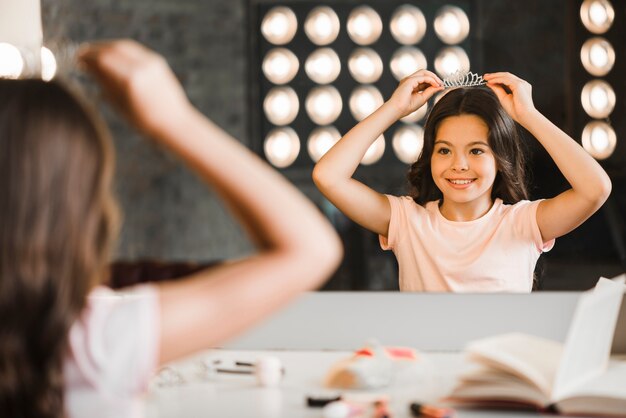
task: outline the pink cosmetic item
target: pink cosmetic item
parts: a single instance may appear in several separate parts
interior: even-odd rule
[[[455,411],[450,408],[440,407],[428,405],[417,403],[411,403],[410,409],[412,416],[417,417],[440,418],[455,418]]]
[[[323,418],[348,418],[358,416],[362,414],[364,410],[364,408],[360,406],[352,404],[348,402],[339,400],[341,401],[335,401],[328,404],[322,409]]]

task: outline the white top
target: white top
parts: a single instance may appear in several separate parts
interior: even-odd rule
[[[399,267],[399,286],[402,291],[466,292],[528,292],[532,290],[534,267],[542,251],[548,251],[554,246],[554,239],[544,244],[536,220],[536,212],[539,201],[521,201],[513,205],[506,205],[498,198],[487,213],[476,220],[465,222],[450,221],[440,213],[438,201],[429,202],[424,206],[418,205],[408,196],[399,197],[387,195],[391,206],[391,213],[388,237],[379,236],[381,247],[385,250],[391,249],[397,258]]]
[[[155,286],[141,285],[124,292],[118,292],[102,287],[95,288],[88,298],[88,304],[78,321],[72,327],[69,334],[69,353],[64,365],[65,391],[65,407],[69,418],[80,417],[143,417],[143,410],[141,396],[146,390],[150,379],[156,368],[158,360],[160,319],[158,291]]]

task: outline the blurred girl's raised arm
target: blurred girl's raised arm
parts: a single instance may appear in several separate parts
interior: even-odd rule
[[[342,255],[341,244],[335,232],[317,209],[289,182],[192,107],[168,66],[161,57],[131,40],[88,46],[81,54],[82,61],[90,72],[95,75],[115,104],[142,130],[179,157],[215,190],[250,234],[259,249],[256,255],[203,271],[185,279],[164,284],[160,287],[161,309],[161,339],[160,362],[166,362],[225,341],[261,319],[305,290],[316,288],[326,280],[338,265]]]

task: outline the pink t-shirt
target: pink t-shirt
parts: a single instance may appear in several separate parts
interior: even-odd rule
[[[385,250],[391,249],[397,258],[399,269],[399,286],[402,291],[455,292],[531,292],[534,269],[540,253],[551,250],[555,240],[543,243],[536,220],[536,211],[540,201],[521,201],[513,205],[504,204],[501,199],[497,199],[487,214],[476,220],[465,222],[448,221],[439,211],[438,201],[428,202],[425,207],[417,204],[408,196],[399,197],[387,195],[391,208],[388,237],[380,236],[380,245]]]
[[[143,417],[142,401],[141,397],[147,388],[149,380],[157,368],[160,333],[158,289],[151,285],[141,285],[122,292],[117,292],[104,287],[95,288],[89,296],[87,306],[69,333],[69,345],[70,351],[64,365],[65,391],[65,407],[69,418],[86,417],[94,418],[103,417]]]

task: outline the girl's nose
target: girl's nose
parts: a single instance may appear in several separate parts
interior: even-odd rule
[[[468,167],[467,160],[461,156],[457,156],[454,160],[451,168],[452,168],[453,171],[461,172],[469,170],[468,169]]]

